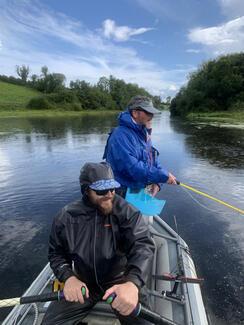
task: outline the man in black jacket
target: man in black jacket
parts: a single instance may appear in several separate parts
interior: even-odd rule
[[[59,280],[65,283],[64,288],[65,301],[53,303],[49,307],[42,324],[69,324],[78,324],[89,312],[92,307],[101,299],[106,300],[109,295],[115,292],[116,296],[112,304],[114,310],[122,324],[150,324],[146,321],[133,318],[130,315],[139,301],[148,305],[148,297],[145,293],[145,285],[153,256],[154,246],[145,223],[139,211],[132,207],[121,197],[115,194],[115,189],[121,185],[114,180],[113,172],[108,163],[102,163],[86,163],[81,170],[80,177],[81,190],[83,195],[82,199],[65,206],[59,214],[54,219],[50,236],[49,251],[49,261],[55,275]],[[82,294],[82,287],[86,288],[84,298]]]

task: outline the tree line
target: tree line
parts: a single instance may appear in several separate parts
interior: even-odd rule
[[[171,115],[176,116],[185,116],[192,112],[206,112],[221,111],[244,110],[244,53],[239,53],[223,56],[218,58],[204,63],[198,68],[198,70],[190,74],[187,85],[182,87],[175,97],[172,99],[170,107]]]
[[[163,109],[165,104],[168,104],[170,99],[168,98],[166,103],[162,102],[160,96],[153,96],[143,88],[133,83],[126,83],[123,79],[118,79],[111,75],[108,78],[103,76],[99,80],[95,85],[93,85],[83,80],[71,81],[68,88],[65,84],[66,78],[64,74],[60,73],[50,73],[47,66],[42,66],[40,75],[34,74],[30,76],[30,71],[29,66],[24,65],[15,67],[19,78],[0,75],[0,80],[11,83],[30,87],[41,92],[42,96],[33,97],[28,104],[26,108],[35,109],[52,109],[59,108],[69,110],[96,110],[100,109],[113,110],[124,110],[131,97],[138,95],[142,95],[150,97],[152,99],[155,106]]]

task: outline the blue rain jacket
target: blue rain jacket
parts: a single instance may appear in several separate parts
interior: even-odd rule
[[[103,158],[110,163],[114,173],[115,179],[124,187],[128,187],[134,189],[139,189],[151,184],[158,184],[167,182],[168,178],[168,172],[161,167],[158,161],[158,151],[153,147],[150,139],[148,139],[148,132],[145,126],[137,124],[133,121],[129,111],[121,112],[118,118],[119,126],[110,133],[105,149]]]

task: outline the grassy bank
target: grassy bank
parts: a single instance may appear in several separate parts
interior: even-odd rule
[[[5,110],[9,111],[14,110],[25,109],[27,104],[31,98],[35,97],[40,96],[40,92],[37,91],[33,89],[26,87],[12,84],[0,81],[0,111]]]
[[[119,111],[103,110],[95,110],[73,111],[59,109],[41,110],[31,110],[26,108],[27,103],[34,97],[39,97],[42,93],[30,88],[23,86],[16,85],[0,81],[0,118],[17,117],[64,117],[81,116],[86,114],[93,115],[97,115],[101,116],[103,114],[117,114]]]
[[[233,111],[229,112],[225,111],[221,111],[217,112],[199,113],[191,113],[187,115],[187,119],[192,121],[208,123],[211,124],[211,123],[222,124],[243,125],[244,125],[244,111]]]
[[[105,115],[111,114],[111,115],[120,113],[118,112],[120,111],[102,110],[95,110],[73,111],[53,110],[39,110],[41,111],[35,110],[30,110],[24,109],[26,110],[8,110],[0,111],[0,118],[8,118],[10,117],[15,118],[28,117],[77,117],[85,115],[94,115],[94,116],[98,115],[100,116],[104,114]]]

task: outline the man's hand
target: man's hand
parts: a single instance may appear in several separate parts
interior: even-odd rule
[[[176,185],[177,183],[176,182],[176,178],[173,174],[169,173],[167,184],[172,184]]]
[[[116,297],[112,303],[112,307],[116,310],[122,315],[126,316],[131,314],[136,307],[138,303],[138,289],[136,285],[132,282],[129,281],[123,284],[115,285],[107,290],[106,291],[104,297],[103,295],[103,300],[106,300],[112,293],[116,293]]]
[[[89,291],[85,283],[84,283],[78,279],[74,276],[70,276],[65,282],[64,288],[63,293],[64,291],[65,300],[71,302],[77,302],[79,301],[82,305],[84,302],[84,298],[82,294],[81,288],[84,287],[85,287],[86,291],[86,298],[90,297],[89,296]]]
[[[146,189],[147,189],[149,194],[153,197],[160,191],[160,188],[158,184],[151,184],[147,186]]]

